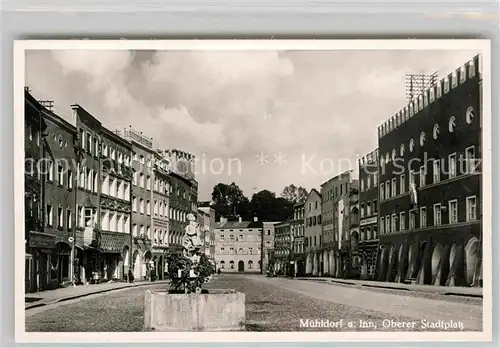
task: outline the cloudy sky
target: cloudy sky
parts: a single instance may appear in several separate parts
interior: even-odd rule
[[[249,197],[259,190],[268,189],[279,194],[286,185],[293,183],[308,188],[318,188],[322,182],[340,172],[356,166],[356,159],[377,148],[377,126],[405,106],[405,73],[431,73],[438,70],[440,78],[476,55],[476,51],[234,51],[127,51],[65,50],[37,51],[26,53],[26,83],[37,97],[55,101],[56,109],[66,119],[70,104],[79,103],[110,129],[122,129],[129,125],[155,139],[157,146],[164,148],[179,148],[197,155],[197,177],[200,187],[200,200],[209,199],[213,186],[219,182],[229,183],[235,180]]]

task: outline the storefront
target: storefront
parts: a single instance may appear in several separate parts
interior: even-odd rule
[[[26,287],[25,292],[31,292],[42,291],[50,288],[51,278],[51,258],[56,238],[54,235],[38,232],[30,231],[28,239],[28,244],[30,252],[25,256],[25,263],[27,267],[25,271],[25,283]]]

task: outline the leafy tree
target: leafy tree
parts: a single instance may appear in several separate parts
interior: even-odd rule
[[[297,204],[296,203],[305,201],[307,198],[308,193],[306,189],[304,187],[300,186],[298,187],[293,184],[286,186],[283,190],[281,196],[282,197],[293,204]]]
[[[251,204],[252,214],[258,217],[260,221],[283,221],[289,219],[291,215],[292,211],[293,205],[285,199],[281,197],[277,198],[275,194],[268,190],[263,190],[256,193],[252,196]]]
[[[196,277],[192,278],[190,276],[190,270],[193,265],[190,259],[182,255],[176,254],[169,254],[167,258],[168,267],[167,272],[167,277],[173,290],[180,291],[183,289],[185,293],[194,293],[197,289],[201,289],[203,284],[208,281],[209,276],[214,273],[214,267],[205,254],[201,254],[199,263],[193,268]],[[182,271],[179,277],[179,270]]]
[[[248,198],[244,196],[242,189],[236,184],[233,182],[229,185],[222,183],[215,184],[212,194],[213,207],[216,212],[216,219],[219,219],[221,215],[227,217],[241,216],[246,219],[250,217],[250,206]]]

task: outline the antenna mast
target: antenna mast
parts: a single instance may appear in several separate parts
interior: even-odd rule
[[[423,93],[427,89],[434,85],[437,81],[438,75],[437,71],[431,74],[422,74],[424,73],[416,74],[411,74],[409,73],[405,74],[406,98],[407,101],[410,102]]]

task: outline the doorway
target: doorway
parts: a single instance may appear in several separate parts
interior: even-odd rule
[[[238,272],[244,272],[244,261],[239,261],[238,264]]]

